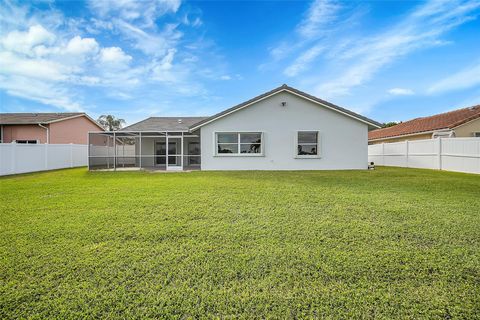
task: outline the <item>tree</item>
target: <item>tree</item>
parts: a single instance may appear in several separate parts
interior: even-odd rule
[[[391,127],[396,125],[400,123],[396,122],[392,121],[393,122],[388,122],[383,124],[383,128]]]
[[[101,115],[97,120],[98,123],[105,129],[109,131],[116,131],[122,128],[123,125],[126,124],[125,120],[123,119],[116,118],[115,116],[111,115]]]

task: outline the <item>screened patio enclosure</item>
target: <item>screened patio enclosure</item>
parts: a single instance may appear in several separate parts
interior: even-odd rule
[[[110,132],[89,132],[89,141],[88,160],[89,170],[101,169],[106,170],[121,170],[136,169],[180,171],[200,169],[201,160],[200,151],[200,137],[199,132],[177,131],[114,131]]]

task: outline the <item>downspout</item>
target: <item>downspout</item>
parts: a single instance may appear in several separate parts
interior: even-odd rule
[[[46,130],[47,142],[48,145],[49,143],[49,128],[44,126],[45,125],[43,125],[39,123],[38,125],[42,128]]]

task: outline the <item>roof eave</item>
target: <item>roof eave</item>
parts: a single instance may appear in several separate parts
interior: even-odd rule
[[[0,125],[29,125],[48,124],[48,122],[31,122],[25,123],[25,122],[23,123],[0,123]]]
[[[480,113],[478,114],[477,114],[460,121],[458,121],[450,126],[451,129],[454,129],[467,124],[480,118]]]
[[[103,130],[105,129],[93,119],[85,113],[80,113],[82,114],[79,114],[62,118],[48,121],[26,122],[28,123],[22,122],[24,123],[0,123],[0,125],[38,125],[40,124],[45,125],[53,123],[59,122],[76,118],[84,116],[98,127]]]
[[[400,135],[388,136],[378,138],[370,139],[369,137],[368,141],[375,141],[392,139],[413,136],[417,135],[426,134],[442,131],[446,131],[453,130],[450,128],[438,128],[440,129],[436,129],[425,131],[421,131],[412,133],[404,134]]]

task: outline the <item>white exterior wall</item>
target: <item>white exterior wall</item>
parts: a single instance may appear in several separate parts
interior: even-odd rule
[[[159,138],[142,138],[141,154],[142,158],[142,167],[153,167],[154,165],[154,157],[151,156],[155,155],[155,141],[161,141],[162,138],[158,137]],[[136,137],[136,141],[135,146],[136,147],[135,151],[136,155],[140,155],[140,139]],[[137,157],[136,161],[136,165],[139,166],[141,161]],[[165,138],[163,138],[164,142]]]
[[[325,170],[348,169],[366,169],[368,165],[368,128],[367,124],[287,92],[281,92],[201,127],[201,140],[202,170]],[[263,140],[264,156],[215,156],[214,132],[240,131],[263,132]],[[318,130],[320,134],[320,158],[295,158],[296,147],[294,143],[296,134],[300,130]],[[281,106],[282,101],[288,102],[285,107]]]

